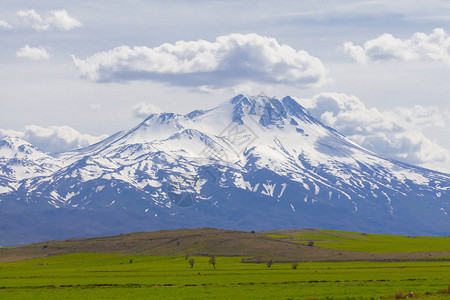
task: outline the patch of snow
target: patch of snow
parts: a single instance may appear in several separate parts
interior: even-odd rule
[[[281,186],[282,187],[280,192],[278,196],[278,198],[279,200],[282,196],[287,186],[287,185],[286,183],[282,183]]]
[[[61,198],[57,191],[54,190],[50,192],[50,197],[51,195],[53,199],[58,200]]]
[[[314,194],[317,195],[318,195],[320,191],[320,187],[314,183]]]
[[[68,192],[64,198],[63,199],[67,201],[68,200],[75,196],[76,195],[80,194],[78,193],[80,192]]]
[[[11,192],[13,190],[9,187],[5,186],[0,186],[0,194]]]
[[[262,194],[273,197],[274,191],[276,186],[276,182],[275,184],[271,184],[271,183],[268,179],[266,184],[263,183],[264,190],[260,192],[262,193]]]

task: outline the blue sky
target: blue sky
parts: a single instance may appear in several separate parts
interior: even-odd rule
[[[258,93],[263,91],[270,96],[294,96],[324,122],[335,127],[355,141],[370,149],[388,156],[435,169],[450,171],[450,84],[450,40],[447,35],[450,31],[450,3],[446,1],[135,1],[5,1],[0,6],[0,135],[18,134],[48,151],[87,144],[99,137],[132,127],[146,114],[155,111],[172,111],[183,113],[196,109],[213,107],[240,92]]]

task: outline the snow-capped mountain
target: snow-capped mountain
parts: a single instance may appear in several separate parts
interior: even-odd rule
[[[42,152],[37,148],[29,143],[17,137],[5,137],[0,140],[0,194],[12,191],[16,189],[19,181],[25,178],[29,178],[41,176],[48,176],[57,170],[62,166],[58,161],[58,160]]]
[[[0,203],[1,215],[0,244],[10,244],[42,239],[105,234],[142,230],[205,226],[251,230],[311,227],[408,234],[450,234],[450,175],[440,173],[384,158],[357,145],[316,119],[291,96],[280,99],[263,96],[239,95],[211,110],[197,110],[185,115],[170,113],[153,114],[131,130],[117,133],[93,146],[48,156],[26,142],[9,138],[0,140]],[[21,222],[13,221],[12,216],[21,217]]]

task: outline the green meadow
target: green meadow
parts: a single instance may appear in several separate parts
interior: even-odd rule
[[[416,296],[426,297],[426,299],[448,299],[450,295],[443,291],[448,290],[450,282],[450,261],[382,262],[342,262],[290,263],[274,263],[269,267],[265,262],[257,263],[241,263],[242,257],[216,257],[216,269],[209,263],[210,257],[158,256],[128,256],[117,254],[87,254],[71,254],[7,263],[0,263],[0,299],[190,299],[208,298],[217,299],[394,299],[411,291]],[[192,269],[189,263],[190,258],[195,259]]]
[[[446,251],[450,250],[450,237],[399,236],[391,235],[372,234],[353,232],[338,231],[332,230],[303,230],[287,234],[267,234],[271,237],[283,239],[288,239],[301,244],[306,244],[310,241],[314,241],[314,246],[339,250],[345,250],[362,252],[383,253],[396,253],[419,252]]]

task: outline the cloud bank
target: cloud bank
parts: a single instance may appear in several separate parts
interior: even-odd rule
[[[351,42],[344,43],[343,48],[343,52],[350,56],[359,63],[366,64],[370,62],[395,60],[400,61],[418,61],[422,60],[429,61],[437,61],[450,64],[450,39],[444,29],[440,28],[436,28],[429,34],[418,32],[412,35],[410,39],[403,40],[396,38],[390,34],[384,34],[377,38],[367,41],[363,46],[355,45]]]
[[[83,77],[89,80],[100,82],[117,82],[133,80],[153,80],[167,83],[172,85],[197,87],[204,86],[215,88],[227,87],[246,82],[255,82],[271,84],[293,84],[299,87],[305,87],[313,85],[319,85],[325,80],[326,70],[321,61],[302,50],[296,50],[287,45],[279,44],[276,39],[255,34],[231,34],[217,37],[214,42],[202,40],[185,42],[180,40],[174,44],[164,44],[155,48],[121,46],[108,51],[100,52],[83,60],[72,55],[74,63]]]
[[[311,113],[325,124],[336,129],[358,144],[379,154],[417,165],[447,172],[450,172],[442,166],[450,164],[450,152],[428,138],[424,134],[425,130],[434,127],[444,127],[445,123],[442,113],[435,107],[425,107],[418,105],[411,108],[398,107],[389,111],[381,111],[375,108],[367,108],[357,97],[349,95],[336,93],[322,93],[310,99],[300,100]]]
[[[7,136],[17,136],[36,146],[44,152],[58,152],[87,146],[95,143],[107,137],[106,135],[98,137],[92,136],[87,134],[83,134],[68,126],[51,126],[46,128],[35,125],[30,125],[25,127],[25,131],[6,130],[0,129],[0,138]]]
[[[29,45],[25,45],[25,46],[16,52],[16,56],[20,58],[25,58],[33,60],[48,60],[50,57],[50,55],[46,48],[42,47],[30,47]]]

